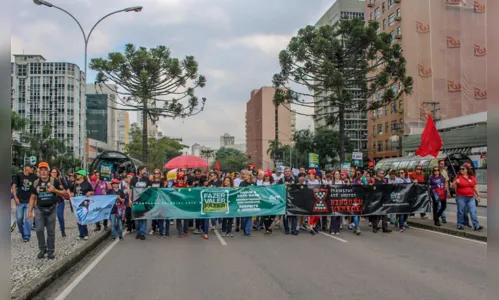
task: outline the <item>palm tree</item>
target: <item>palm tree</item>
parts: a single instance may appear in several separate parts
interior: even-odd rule
[[[275,167],[276,164],[276,161],[278,156],[279,156],[281,151],[282,145],[278,140],[269,140],[269,147],[267,150],[267,154],[271,157]]]

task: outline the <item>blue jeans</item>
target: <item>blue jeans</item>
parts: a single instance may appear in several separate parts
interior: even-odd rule
[[[360,216],[353,216],[353,221],[355,228],[360,229]]]
[[[167,235],[165,236],[169,236],[170,230],[170,220],[166,219],[161,219],[157,220],[159,232],[160,236]]]
[[[297,216],[285,216],[287,215],[283,216],[283,220],[285,232],[290,232],[292,233],[298,231],[296,230],[297,226]],[[290,231],[289,225],[289,221],[291,221],[291,229]]]
[[[65,205],[65,201],[63,200],[57,204],[57,217],[59,224],[61,232],[65,232],[64,212]]]
[[[476,213],[476,206],[474,197],[470,197],[456,196],[456,201],[458,205],[457,223],[457,227],[461,227],[466,224],[465,223],[465,216],[468,212],[470,215],[473,225],[474,228],[478,228],[479,224]]]
[[[241,227],[243,230],[245,235],[250,235],[251,233],[252,221],[252,217],[242,217],[241,220]]]
[[[405,227],[405,222],[406,224],[409,215],[407,214],[400,214],[398,215],[399,217],[399,228],[401,229]]]
[[[222,218],[213,218],[215,219],[211,219],[211,224],[212,226],[216,226],[217,220],[220,225],[222,222]]]
[[[147,220],[136,220],[136,232],[139,237],[141,235],[146,236],[147,234]]]
[[[86,237],[84,236],[88,236],[88,229],[87,225],[84,225],[78,224],[79,236],[81,238]]]
[[[110,215],[111,225],[111,234],[113,238],[116,238],[116,233],[118,233],[118,237],[121,238],[123,237],[123,225],[122,218],[117,216],[116,214],[112,214]]]
[[[32,223],[28,218],[28,203],[20,203],[20,204],[16,206],[16,217],[18,229],[24,240],[29,240],[31,236],[31,231]]]
[[[208,234],[209,230],[210,219],[202,219],[202,226],[201,226],[203,230],[203,232],[204,234]]]
[[[442,220],[445,221],[446,220],[446,216],[444,211],[441,215]],[[441,203],[439,200],[438,205],[438,206],[439,211],[441,207]]]

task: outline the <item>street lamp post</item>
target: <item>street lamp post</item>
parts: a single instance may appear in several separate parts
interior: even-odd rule
[[[90,36],[97,25],[103,20],[111,15],[123,12],[139,12],[144,8],[141,6],[137,6],[129,7],[109,13],[98,20],[89,31],[88,36],[85,32],[79,21],[70,13],[64,9],[53,4],[47,1],[41,0],[32,0],[36,5],[49,7],[51,8],[55,8],[65,13],[71,17],[77,24],[81,31],[84,39],[84,74],[85,104],[86,102],[86,94],[87,72],[87,65],[88,67],[87,56],[88,44]],[[87,170],[87,153],[83,143],[86,141],[86,135],[82,134],[85,136],[80,137],[80,151],[82,151],[83,165],[84,169]],[[80,126],[83,127],[81,122],[84,117],[85,107],[82,105],[80,105]]]

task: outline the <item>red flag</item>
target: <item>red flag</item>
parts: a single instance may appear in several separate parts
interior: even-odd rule
[[[220,167],[219,162],[220,161],[216,160],[215,167],[216,170],[220,172]]]
[[[433,120],[431,114],[427,115],[427,123],[423,132],[421,136],[421,143],[419,147],[416,151],[415,154],[422,157],[429,155],[434,156],[432,157],[437,157],[439,152],[443,145],[442,140]]]

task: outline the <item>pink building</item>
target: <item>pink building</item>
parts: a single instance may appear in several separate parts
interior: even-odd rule
[[[375,20],[380,23],[380,30],[391,34],[396,42],[402,45],[407,64],[407,73],[414,78],[413,93],[404,97],[390,112],[382,110],[370,113],[368,117],[369,143],[369,158],[379,159],[399,156],[401,135],[420,134],[425,125],[428,114],[432,113],[433,105],[427,102],[437,102],[437,119],[447,119],[487,111],[487,81],[487,67],[493,65],[487,54],[487,31],[487,0],[419,0],[415,1],[399,0],[366,0],[366,21]]]
[[[273,103],[275,89],[271,87],[264,87],[252,91],[250,99],[246,105],[246,145],[247,153],[250,157],[250,162],[258,168],[268,169],[272,169],[274,166],[272,159],[267,152],[269,147],[269,141],[276,140],[285,145],[290,144],[295,131],[295,114],[290,111],[286,106],[280,105],[276,107]]]

